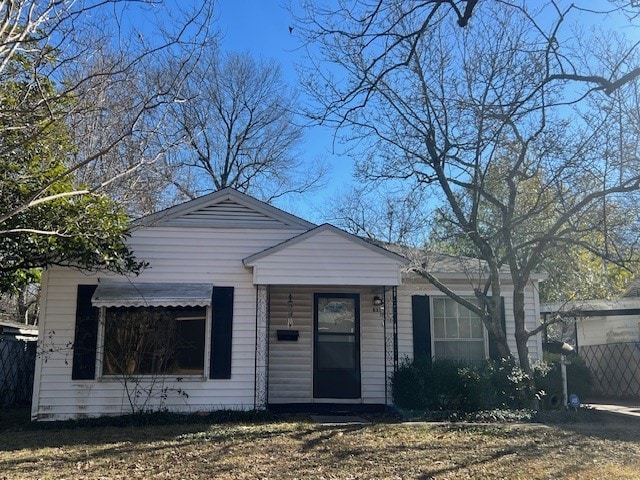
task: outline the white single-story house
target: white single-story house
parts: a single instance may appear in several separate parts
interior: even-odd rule
[[[318,226],[231,189],[225,189],[136,221],[128,242],[137,258],[149,264],[137,278],[61,267],[48,268],[43,277],[39,328],[40,350],[36,367],[32,409],[32,419],[53,420],[128,413],[134,410],[163,408],[184,413],[226,409],[299,408],[327,405],[390,406],[391,402],[390,377],[401,360],[419,355],[441,358],[486,359],[494,353],[487,332],[479,320],[417,275],[406,275],[408,259],[328,224]],[[480,263],[451,256],[439,256],[428,265],[461,295],[473,297],[473,273]],[[540,315],[536,283],[541,279],[535,276],[527,290],[527,320],[532,328],[538,324]],[[508,278],[504,278],[505,329],[515,352],[513,319]],[[531,339],[530,352],[534,360],[542,356],[541,336]]]

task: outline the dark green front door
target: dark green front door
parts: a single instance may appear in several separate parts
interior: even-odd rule
[[[359,295],[350,293],[315,293],[314,298],[314,398],[351,399],[358,399],[361,395],[360,364],[360,342]]]

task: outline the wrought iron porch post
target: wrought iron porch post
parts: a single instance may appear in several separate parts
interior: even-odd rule
[[[398,316],[397,293],[397,287],[393,285],[392,290],[392,299],[393,321],[393,342],[394,364],[394,374],[397,370],[399,365],[398,334]]]
[[[268,367],[269,345],[269,317],[270,287],[266,285],[256,285],[256,320],[255,343],[254,392],[254,409],[263,409],[267,407],[268,403]]]
[[[398,338],[398,319],[397,296],[397,287],[388,288],[384,287],[383,321],[385,362],[385,399],[387,404],[392,403],[392,394],[391,383],[393,375],[398,370],[399,361]]]

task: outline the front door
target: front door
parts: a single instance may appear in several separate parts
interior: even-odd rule
[[[315,293],[314,301],[314,398],[349,399],[358,399],[361,395],[360,365],[359,304],[359,295],[350,293]]]

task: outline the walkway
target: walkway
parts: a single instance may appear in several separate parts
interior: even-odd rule
[[[596,410],[623,415],[631,416],[640,418],[640,401],[630,401],[606,399],[591,402],[584,404],[588,408],[592,408]]]

